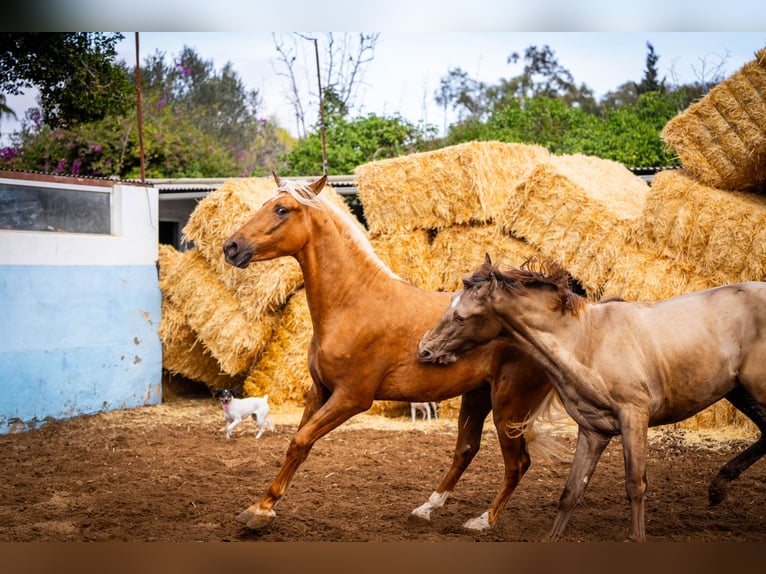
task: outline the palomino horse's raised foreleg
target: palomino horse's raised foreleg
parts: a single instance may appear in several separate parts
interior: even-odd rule
[[[265,527],[276,517],[275,508],[282,498],[289,484],[300,465],[307,457],[315,442],[353,416],[368,409],[370,404],[360,405],[340,393],[336,392],[298,429],[289,446],[282,466],[276,477],[259,503],[253,505],[238,515],[237,520],[252,529],[259,529]]]
[[[708,495],[710,505],[716,505],[723,501],[728,491],[729,483],[737,478],[745,470],[766,454],[766,408],[755,400],[743,387],[739,386],[728,393],[725,398],[755,423],[761,434],[758,440],[744,451],[726,463],[712,480],[709,489]]]
[[[458,436],[451,466],[436,489],[425,503],[411,512],[413,516],[429,521],[433,510],[443,507],[448,497],[463,474],[479,450],[484,422],[492,407],[489,385],[482,386],[466,393],[462,396],[458,422]]]
[[[604,450],[611,440],[611,436],[584,429],[581,425],[578,430],[578,435],[575,453],[567,480],[558,505],[557,513],[547,539],[553,541],[557,540],[566,527],[573,511],[582,498],[600,457]]]

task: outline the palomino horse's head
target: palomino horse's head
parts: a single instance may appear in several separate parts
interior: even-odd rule
[[[309,231],[305,214],[307,207],[318,205],[318,195],[324,187],[327,177],[323,176],[313,183],[296,183],[282,181],[277,175],[273,174],[278,190],[275,196],[270,199],[243,225],[223,243],[223,253],[227,262],[241,268],[246,268],[251,261],[266,260],[297,253],[306,243]]]
[[[438,324],[428,331],[419,342],[419,361],[425,363],[449,364],[457,360],[457,356],[473,348],[489,342],[498,336],[503,328],[492,310],[488,299],[497,285],[489,255],[486,255],[485,261],[471,276],[464,279],[464,289],[453,295],[449,306],[442,316]],[[485,277],[486,281],[476,282],[478,276]]]

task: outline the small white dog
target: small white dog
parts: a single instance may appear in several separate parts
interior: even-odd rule
[[[411,412],[412,422],[416,422],[416,416],[418,412],[422,414],[424,420],[432,421],[432,412],[433,414],[433,418],[438,420],[438,406],[436,402],[411,402]]]
[[[224,417],[228,424],[226,428],[226,435],[227,439],[231,438],[231,431],[250,415],[259,427],[256,439],[260,439],[267,425],[272,432],[274,432],[273,424],[268,416],[269,412],[268,395],[262,397],[250,397],[242,399],[235,398],[233,390],[228,389],[224,389],[215,391],[215,397],[220,400],[223,411]]]

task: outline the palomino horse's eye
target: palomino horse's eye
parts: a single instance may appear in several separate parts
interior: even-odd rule
[[[274,212],[279,216],[282,217],[286,216],[289,212],[289,210],[283,206],[282,205],[278,205],[274,208]]]

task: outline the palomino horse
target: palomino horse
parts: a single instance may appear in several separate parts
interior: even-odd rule
[[[758,441],[726,464],[710,485],[709,498],[712,505],[723,500],[729,482],[765,454],[766,450],[766,283],[746,283],[725,286],[653,303],[606,302],[594,305],[567,289],[567,274],[556,263],[534,269],[529,260],[520,269],[500,270],[487,256],[485,261],[464,283],[464,290],[455,294],[439,323],[423,336],[419,348],[420,361],[451,364],[459,354],[499,339],[510,341],[545,367],[569,414],[579,425],[576,451],[549,537],[552,541],[561,535],[576,505],[581,499],[601,454],[613,435],[622,434],[627,491],[632,513],[632,540],[645,541],[644,505],[648,427],[683,420],[724,397],[754,421],[762,433]]]
[[[357,413],[368,410],[376,399],[410,402],[439,401],[462,395],[457,442],[452,465],[429,500],[412,514],[429,521],[432,510],[442,506],[479,448],[484,420],[492,409],[505,464],[504,484],[486,513],[465,523],[466,528],[490,529],[531,462],[523,438],[505,431],[508,426],[520,424],[544,406],[553,389],[543,371],[526,356],[502,340],[467,354],[467,360],[447,369],[418,362],[417,345],[421,334],[439,318],[451,294],[423,291],[397,277],[377,258],[360,225],[321,194],[326,176],[311,184],[283,181],[274,175],[279,190],[222,247],[227,262],[244,269],[250,262],[292,255],[301,267],[314,334],[308,350],[309,370],[313,381],[299,427],[288,448],[283,465],[262,499],[241,513],[237,519],[253,529],[264,527],[276,517],[275,509],[298,468],[316,441]]]

